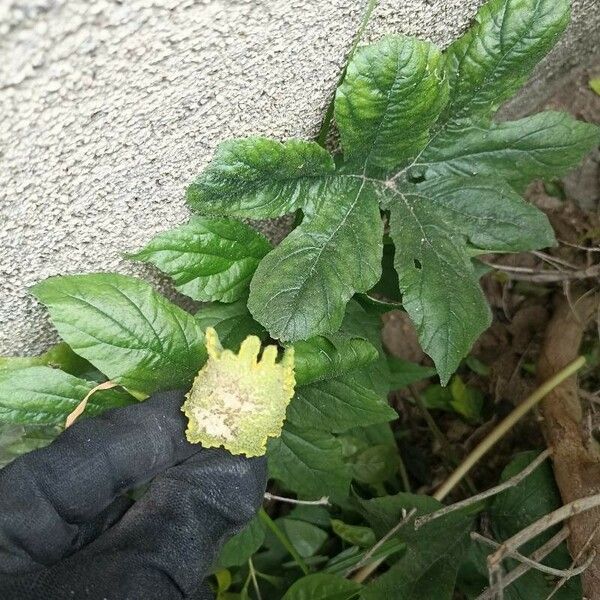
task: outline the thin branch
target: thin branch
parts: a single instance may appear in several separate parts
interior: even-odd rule
[[[378,550],[402,528],[414,515],[417,509],[413,508],[407,513],[403,509],[403,516],[400,522],[387,532],[345,575],[346,577],[351,573],[360,568],[360,571],[352,579],[360,584],[367,579],[379,566],[383,562],[384,558],[379,559],[369,564],[367,564],[374,554]]]
[[[301,500],[275,495],[265,491],[264,495],[264,499],[268,501],[278,501],[290,504],[298,505],[325,506],[330,506],[329,498],[326,496],[316,500]]]
[[[534,552],[531,555],[531,560],[540,561],[557,548],[561,543],[567,539],[570,532],[568,526],[565,526],[549,540]],[[507,587],[531,569],[529,566],[522,563],[506,575],[504,579],[504,585]],[[475,600],[493,600],[496,591],[491,588],[487,588]]]
[[[454,511],[461,509],[498,494],[508,489],[516,486],[542,464],[551,454],[551,450],[545,450],[534,460],[526,467],[516,475],[502,483],[481,493],[428,514],[420,517],[415,520],[415,530],[429,522]]]
[[[519,532],[504,542],[495,553],[488,557],[488,563],[491,569],[497,568],[501,561],[510,553],[516,550],[528,541],[554,525],[563,521],[577,514],[590,510],[600,505],[600,494],[594,494],[594,495],[581,498],[567,504],[536,521]]]
[[[515,267],[482,261],[487,265],[493,268],[506,273],[510,279],[521,281],[538,282],[547,283],[574,280],[583,280],[591,278],[596,278],[600,276],[600,265],[597,264],[587,268],[573,271],[558,271],[552,270],[534,269],[522,267]]]
[[[574,568],[564,569],[557,569],[546,565],[522,554],[515,550],[511,550],[507,556],[527,565],[533,569],[558,577],[564,577],[568,579],[574,576],[578,575],[586,569],[589,563]],[[481,542],[496,549],[500,547],[501,544],[482,535],[476,532],[472,532],[471,537],[473,540]]]
[[[572,569],[580,559],[587,548],[588,548],[596,534],[600,528],[600,520],[594,528],[585,543],[577,554],[574,558],[571,564]],[[568,580],[568,577],[563,577],[556,585],[553,590],[545,600],[550,600]],[[588,557],[585,562],[586,568],[593,561],[596,555],[594,550]]]
[[[470,470],[505,434],[512,429],[517,422],[542,399],[550,392],[584,366],[586,361],[584,357],[579,357],[557,373],[539,387],[504,419],[478,444],[433,496],[437,500],[443,500]]]
[[[559,266],[563,266],[573,270],[578,270],[579,267],[559,257],[553,256],[543,252],[539,251],[531,251],[531,254],[539,258],[543,261],[549,264],[559,270]]]
[[[561,244],[574,248],[582,250],[589,252],[600,252],[600,247],[590,247],[576,244],[565,241],[566,240],[557,239],[557,241]]]

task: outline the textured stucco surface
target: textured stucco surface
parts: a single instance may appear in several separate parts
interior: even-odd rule
[[[367,0],[5,0],[0,3],[0,353],[41,352],[54,338],[42,312],[25,292],[30,285],[50,275],[111,269],[150,276],[163,290],[168,284],[121,258],[122,253],[141,246],[156,233],[183,221],[188,214],[182,200],[184,187],[209,160],[217,143],[229,137],[261,134],[282,138],[315,135]],[[386,32],[401,32],[425,37],[445,46],[465,28],[482,0],[383,0],[374,15],[365,39],[374,39]],[[536,74],[535,93],[526,94],[517,112],[525,110],[544,92],[542,83],[587,58],[599,37],[600,21],[597,0],[574,2],[574,21],[565,40]]]

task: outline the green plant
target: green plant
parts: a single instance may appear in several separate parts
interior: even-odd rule
[[[311,501],[325,496],[333,506],[301,505],[274,522],[265,511],[222,549],[218,582],[220,599],[248,598],[255,577],[275,596],[290,600],[328,598],[451,598],[457,585],[467,596],[481,584],[481,552],[469,550],[469,533],[476,515],[489,506],[481,503],[370,549],[401,517],[403,510],[433,511],[440,506],[433,498],[410,493],[396,437],[389,424],[397,415],[387,402],[387,393],[432,375],[432,368],[408,364],[387,356],[379,338],[380,313],[401,304],[417,327],[421,344],[434,362],[442,384],[446,384],[481,332],[490,324],[490,311],[478,282],[482,269],[475,257],[489,252],[512,252],[542,248],[555,242],[547,217],[520,195],[531,180],[556,178],[573,166],[599,141],[598,129],[558,112],[545,112],[513,122],[493,122],[495,111],[521,87],[538,61],[551,49],[569,21],[568,0],[492,0],[482,7],[471,29],[443,53],[430,43],[394,35],[356,51],[335,97],[334,113],[344,155],[333,155],[313,141],[256,138],[229,140],[220,146],[212,163],[188,189],[187,202],[196,215],[187,224],[161,234],[129,258],[151,263],[172,277],[177,289],[197,301],[212,302],[193,315],[172,304],[140,279],[114,274],[91,274],[49,278],[31,291],[46,308],[64,343],[43,357],[4,359],[0,362],[0,420],[10,427],[36,427],[27,449],[50,436],[98,382],[110,380],[122,387],[97,391],[90,399],[85,414],[136,401],[158,390],[189,387],[207,358],[204,331],[213,326],[225,348],[237,351],[248,334],[294,348],[296,388],[281,435],[268,442],[269,472],[277,488]],[[242,219],[265,219],[296,212],[297,226],[276,249]],[[456,377],[443,406],[476,422],[481,412],[481,398]],[[527,479],[517,487],[524,520],[533,520],[530,496],[545,485],[557,505],[550,472],[540,481]],[[372,560],[385,560],[391,569],[368,585],[343,577]],[[575,598],[576,579],[556,597]]]

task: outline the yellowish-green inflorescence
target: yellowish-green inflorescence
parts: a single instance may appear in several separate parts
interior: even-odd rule
[[[293,396],[295,383],[293,349],[286,349],[280,362],[277,362],[277,346],[265,346],[260,361],[261,340],[255,336],[248,336],[243,342],[237,354],[222,347],[216,331],[212,328],[207,328],[205,335],[208,360],[196,377],[181,409],[189,419],[185,437],[192,443],[200,443],[205,447],[224,447],[233,454],[243,454],[249,457],[265,455],[267,438],[280,436],[285,417],[286,409]]]

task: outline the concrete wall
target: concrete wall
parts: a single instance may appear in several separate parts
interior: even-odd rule
[[[122,252],[140,247],[156,233],[186,220],[187,212],[182,200],[185,186],[208,162],[216,145],[227,137],[260,134],[282,138],[315,135],[367,0],[6,0],[0,3],[0,353],[39,353],[55,338],[42,313],[25,291],[31,284],[50,275],[105,270],[144,274],[144,268],[121,260]],[[446,47],[467,25],[482,0],[382,0],[366,36],[371,40],[386,32],[401,32],[426,37]],[[573,24],[564,42],[538,72],[535,94],[526,94],[522,110],[540,98],[546,81],[588,57],[600,30],[600,12],[596,0],[580,0],[575,3]],[[152,275],[160,287],[167,285]]]

